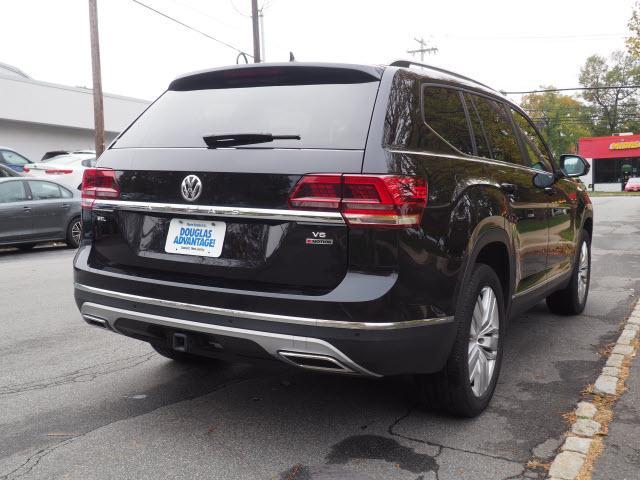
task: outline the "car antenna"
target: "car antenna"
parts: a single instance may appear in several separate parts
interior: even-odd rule
[[[289,62],[294,62],[296,61],[293,52],[290,51],[289,54]]]

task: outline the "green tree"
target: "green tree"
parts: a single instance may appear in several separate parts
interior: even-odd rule
[[[629,20],[628,27],[631,33],[631,35],[626,42],[629,54],[638,59],[640,59],[640,2],[636,2],[632,15],[631,19]]]
[[[577,99],[557,92],[544,92],[525,95],[522,101],[522,108],[527,112],[541,132],[555,156],[565,153],[576,153],[578,138],[592,135],[592,123],[589,108]],[[540,89],[550,90],[555,87],[547,86]]]
[[[640,88],[632,88],[640,83],[640,59],[622,51],[615,51],[608,60],[601,56],[597,55],[590,56],[581,70],[579,80],[581,84],[589,89],[583,92],[582,96],[592,109],[595,126],[595,134],[610,134],[623,131],[636,131],[640,125],[639,98]],[[606,86],[614,88],[597,88]]]

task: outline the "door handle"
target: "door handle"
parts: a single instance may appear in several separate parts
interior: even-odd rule
[[[27,206],[25,206],[24,205],[23,210],[25,213],[29,213],[32,210],[31,207]]]
[[[63,203],[62,206],[63,209],[68,209],[70,205],[67,203]]]
[[[511,195],[516,193],[517,189],[517,186],[513,184],[509,183],[501,183],[500,185],[500,189],[504,192]]]
[[[552,187],[547,187],[543,190],[546,195],[551,195],[555,194],[555,189]]]

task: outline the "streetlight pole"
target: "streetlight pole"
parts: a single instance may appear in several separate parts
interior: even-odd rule
[[[103,96],[102,90],[98,27],[97,8],[97,0],[89,0],[90,35],[91,39],[91,53],[92,65],[93,87],[94,118],[95,134],[95,143],[96,157],[100,156],[105,148],[104,121]]]

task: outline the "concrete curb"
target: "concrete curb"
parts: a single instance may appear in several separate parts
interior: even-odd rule
[[[594,419],[598,412],[598,406],[593,403],[580,401],[574,413],[576,418],[559,452],[550,466],[548,479],[553,480],[575,480],[581,473],[588,455],[594,444],[594,439],[601,434],[602,425]],[[593,386],[591,393],[615,400],[617,394],[623,390],[624,382],[622,369],[625,361],[635,355],[634,341],[638,338],[640,331],[640,300],[625,322],[624,327],[609,356],[601,374]],[[588,463],[589,466],[593,460],[593,456]],[[584,475],[579,478],[588,478]]]

